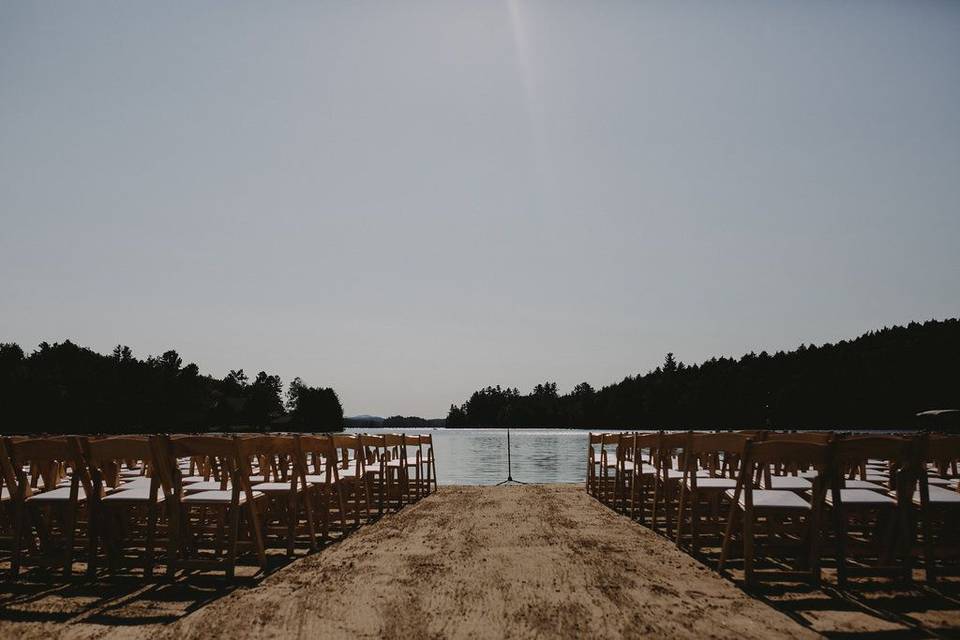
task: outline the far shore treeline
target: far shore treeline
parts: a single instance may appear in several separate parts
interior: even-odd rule
[[[669,352],[660,368],[596,390],[586,382],[577,385],[570,393],[560,395],[554,382],[537,385],[531,393],[522,396],[516,388],[488,387],[475,392],[462,406],[451,405],[446,426],[549,426],[599,428],[741,428],[756,427],[823,429],[896,429],[924,427],[915,414],[929,409],[960,409],[960,319],[917,323],[870,332],[858,338],[820,346],[810,345],[788,352],[746,354],[740,358],[713,358],[699,365],[684,365]]]
[[[43,343],[29,356],[17,344],[0,344],[0,430],[4,433],[114,433],[278,430],[287,431],[340,431],[343,427],[343,410],[334,389],[308,386],[298,377],[291,382],[284,399],[281,378],[261,371],[251,379],[239,368],[221,379],[201,374],[196,364],[184,365],[178,353],[172,350],[142,360],[134,357],[129,347],[117,346],[111,355],[103,355],[68,341],[56,344]]]

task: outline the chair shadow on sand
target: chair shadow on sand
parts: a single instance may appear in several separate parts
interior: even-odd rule
[[[960,579],[943,579],[931,586],[922,582],[919,575],[913,583],[873,580],[858,581],[845,590],[837,588],[831,567],[825,567],[823,584],[817,587],[806,584],[765,584],[747,587],[743,581],[742,563],[736,559],[729,567],[729,575],[744,592],[786,615],[799,624],[813,630],[827,638],[864,640],[876,638],[894,640],[920,638],[960,638],[960,628],[950,624],[937,624],[938,613],[956,621],[960,612]],[[695,558],[711,569],[716,567],[719,549],[705,548]],[[879,625],[887,629],[878,630]]]
[[[110,626],[167,625],[243,587],[254,586],[267,576],[296,560],[281,554],[268,554],[268,571],[255,574],[257,567],[238,567],[238,574],[232,582],[221,575],[194,572],[179,575],[173,580],[161,575],[146,579],[141,575],[101,575],[94,579],[75,577],[67,579],[40,571],[26,572],[17,581],[0,580],[0,621],[46,623],[92,624]],[[246,576],[240,569],[250,569]]]

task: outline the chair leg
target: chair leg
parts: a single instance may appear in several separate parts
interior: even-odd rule
[[[237,553],[239,531],[240,509],[240,505],[232,505],[228,507],[229,511],[228,518],[229,523],[228,528],[228,537],[226,567],[226,576],[228,580],[233,580],[235,576],[235,568]],[[221,516],[220,521],[227,519]]]
[[[67,505],[65,511],[64,523],[65,531],[65,543],[63,572],[65,577],[70,577],[72,573],[73,553],[73,547],[75,540],[76,512],[76,503],[71,501]]]
[[[720,557],[718,563],[717,571],[723,571],[728,555],[737,513],[739,509],[738,505],[734,504],[731,506],[722,544]]]
[[[144,560],[144,573],[147,578],[152,577],[155,560],[155,542],[158,514],[158,506],[155,500],[151,500],[148,506],[147,513],[147,525]]]
[[[683,529],[684,517],[685,499],[689,494],[689,490],[686,490],[682,482],[679,488],[679,499],[677,517],[677,529],[675,542],[679,547],[682,541],[681,541]]]
[[[24,523],[26,506],[22,501],[18,501],[15,507],[14,523],[14,541],[10,572],[12,577],[15,578],[19,575],[22,559],[22,550],[24,534]]]
[[[744,570],[746,584],[751,587],[754,582],[754,530],[753,513],[747,510],[744,510],[743,531]]]

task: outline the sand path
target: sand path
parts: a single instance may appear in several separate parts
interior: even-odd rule
[[[525,638],[586,637],[795,638],[816,636],[789,618],[747,595],[646,529],[610,512],[575,487],[538,486],[521,488],[445,488],[438,494],[358,532],[339,544],[278,571],[253,588],[238,591],[208,605],[164,629],[161,638],[214,638],[416,637]]]

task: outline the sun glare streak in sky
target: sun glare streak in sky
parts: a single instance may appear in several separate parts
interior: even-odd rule
[[[540,189],[540,199],[542,202],[545,188],[549,183],[544,115],[537,73],[532,64],[529,31],[520,0],[505,0],[507,7],[517,65],[517,71],[522,88],[527,119],[529,124],[535,173]]]

